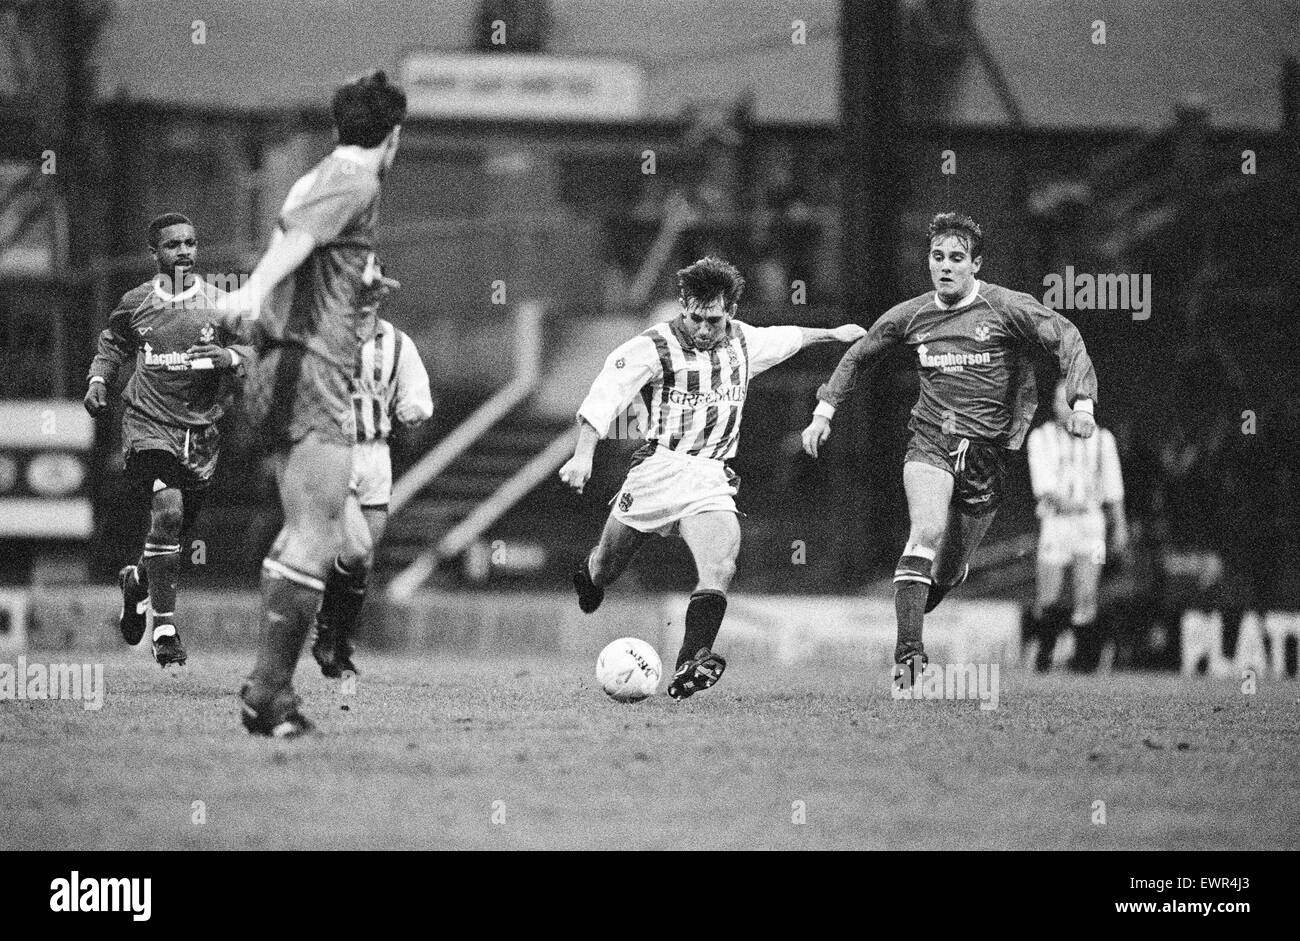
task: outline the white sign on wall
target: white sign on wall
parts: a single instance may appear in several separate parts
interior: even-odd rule
[[[408,97],[408,111],[412,116],[573,121],[612,121],[635,120],[643,116],[646,80],[642,69],[638,65],[610,60],[502,53],[478,54],[429,52],[409,54],[400,64],[400,81]]]

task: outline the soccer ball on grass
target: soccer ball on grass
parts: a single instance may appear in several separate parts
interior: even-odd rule
[[[613,641],[602,650],[596,663],[596,677],[605,693],[617,702],[636,702],[654,694],[662,676],[662,664],[659,656],[653,647],[645,641],[636,638],[626,637]]]

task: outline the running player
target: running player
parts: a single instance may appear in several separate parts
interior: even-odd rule
[[[829,435],[831,418],[859,380],[896,343],[915,347],[921,391],[908,426],[913,435],[904,459],[903,476],[911,529],[894,577],[898,633],[894,662],[910,666],[912,680],[927,661],[922,641],[923,617],[969,575],[970,562],[1001,501],[1007,451],[1021,447],[1038,402],[1030,354],[1037,349],[1055,356],[1064,377],[1067,400],[1072,406],[1064,427],[1070,435],[1087,439],[1094,431],[1093,407],[1097,394],[1096,376],[1078,330],[1065,318],[1026,295],[975,279],[982,262],[982,231],[972,219],[956,213],[936,214],[928,229],[928,264],[934,290],[890,308],[844,356],[827,384],[817,389],[819,403],[801,437],[805,451],[815,459]],[[896,667],[895,681],[905,677]]]
[[[1041,524],[1037,558],[1037,594],[1031,613],[1028,636],[1038,638],[1036,668],[1046,670],[1050,667],[1055,641],[1068,622],[1075,634],[1077,653],[1082,655],[1084,648],[1101,649],[1097,633],[1098,589],[1108,546],[1113,554],[1123,554],[1128,542],[1123,483],[1115,438],[1107,429],[1098,428],[1096,436],[1083,441],[1065,430],[1070,414],[1065,383],[1059,382],[1054,393],[1054,419],[1035,428],[1028,436],[1027,451],[1031,483]],[[1067,571],[1072,569],[1072,608],[1068,613],[1061,605]],[[1084,663],[1089,659],[1076,655],[1076,663]]]
[[[725,462],[736,453],[748,381],[812,343],[852,342],[866,334],[862,327],[850,323],[831,330],[787,326],[756,328],[733,318],[746,281],[731,264],[709,256],[678,272],[680,311],[672,321],[659,323],[612,351],[578,411],[579,432],[575,453],[559,471],[561,479],[580,493],[591,475],[595,445],[638,396],[648,412],[647,443],[638,450],[595,549],[577,567],[573,580],[581,611],[593,613],[649,534],[682,536],[692,553],[699,576],[686,613],[685,633],[668,693],[674,700],[684,699],[718,682],[726,660],[712,651],[727,605],[727,593],[740,547],[740,531],[734,499],[739,480]]]
[[[394,418],[403,428],[414,428],[432,416],[433,406],[428,375],[412,340],[390,322],[377,316],[382,300],[400,285],[394,279],[382,278],[363,312],[377,320],[370,339],[359,350],[352,379],[352,406],[356,429],[350,490],[344,514],[343,546],[329,573],[320,610],[316,619],[316,636],[311,650],[325,677],[338,678],[358,671],[352,660],[352,638],[366,592],[373,563],[373,551],[386,529],[392,477],[388,438],[392,432]]]
[[[271,294],[268,312],[254,323],[257,358],[248,386],[248,410],[273,455],[285,522],[262,566],[262,621],[256,665],[241,691],[243,724],[251,733],[288,738],[309,731],[313,726],[301,713],[291,680],[306,637],[312,628],[330,569],[342,545],[342,525],[352,468],[352,450],[356,437],[350,387],[357,353],[375,319],[364,315],[365,295],[380,277],[375,256],[375,230],[383,176],[395,158],[406,107],[406,95],[381,71],[338,88],[331,105],[339,145],[291,188],[270,246],[243,288],[229,296],[233,312],[261,311],[261,299]]]
[[[192,221],[177,212],[157,216],[148,227],[148,248],[157,265],[156,276],[123,295],[98,339],[97,352],[90,367],[84,405],[93,417],[106,411],[109,391],[123,366],[134,359],[135,370],[125,386],[122,442],[128,480],[150,512],[150,526],[141,557],[118,572],[122,598],[119,628],[124,639],[133,646],[142,640],[150,610],[153,618],[152,653],[159,666],[183,665],[188,657],[175,623],[176,599],[183,533],[190,533],[216,468],[219,442],[217,424],[234,389],[227,377],[242,373],[252,353],[223,322],[219,290],[194,273],[199,241]]]

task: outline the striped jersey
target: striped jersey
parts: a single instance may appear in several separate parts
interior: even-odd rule
[[[387,320],[377,317],[373,337],[357,348],[350,387],[357,442],[385,440],[391,435],[393,417],[405,424],[417,423],[431,417],[433,410],[429,379],[416,347],[407,335]]]
[[[750,379],[793,355],[802,347],[802,330],[793,326],[755,327],[732,319],[726,337],[711,350],[696,350],[683,330],[680,317],[655,325],[612,351],[577,413],[603,437],[621,434],[630,408],[635,411],[637,429],[658,447],[724,461],[735,454],[739,438],[741,416]]]
[[[1095,512],[1105,503],[1117,502],[1123,499],[1124,489],[1115,439],[1109,431],[1099,427],[1094,435],[1086,439],[1073,436],[1058,421],[1050,421],[1032,430],[1028,438],[1027,454],[1033,492],[1037,499],[1053,494],[1060,501],[1074,508],[1076,513]]]

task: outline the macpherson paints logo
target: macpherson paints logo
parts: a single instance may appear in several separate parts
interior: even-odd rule
[[[130,912],[134,921],[141,922],[151,919],[152,878],[82,878],[75,869],[68,879],[58,878],[50,883],[51,892],[50,909],[55,912]]]
[[[965,366],[990,364],[992,360],[992,352],[970,353],[931,353],[923,342],[917,349],[920,365],[929,368],[937,368],[946,373],[962,371]]]
[[[26,656],[18,656],[16,664],[0,661],[0,700],[64,700],[81,701],[83,710],[96,711],[102,709],[104,697],[104,664],[62,664],[28,663]]]
[[[1044,277],[1042,283],[1045,289],[1042,304],[1057,311],[1071,310],[1131,311],[1133,321],[1147,320],[1151,313],[1152,278],[1150,274],[1134,274],[1112,273],[1094,275],[1087,273],[1077,274],[1072,266],[1067,266],[1064,275],[1050,273]]]
[[[906,664],[895,664],[892,678],[891,695],[894,700],[971,700],[978,699],[980,711],[997,710],[1000,690],[1000,669],[998,663],[988,664],[951,663],[947,664],[927,664],[917,677],[912,675],[912,668]]]
[[[146,342],[142,347],[144,365],[154,367],[161,367],[171,371],[181,371],[190,369],[189,356],[183,352],[156,353],[151,344]]]

